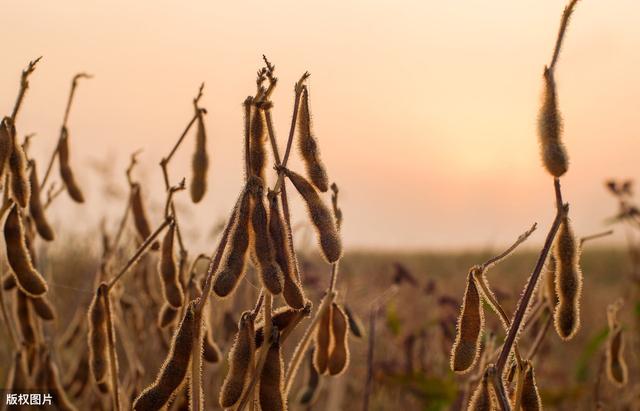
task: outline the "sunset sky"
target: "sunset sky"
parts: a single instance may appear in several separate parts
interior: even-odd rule
[[[273,99],[277,136],[284,147],[293,101],[293,84],[306,69],[311,73],[309,83],[315,130],[330,177],[341,186],[345,244],[353,248],[451,249],[506,244],[537,220],[541,228],[531,242],[541,242],[554,214],[552,178],[541,168],[535,127],[544,65],[549,61],[564,0],[426,1],[309,1],[227,2],[129,1],[89,2],[76,0],[64,2],[16,2],[4,6],[0,33],[3,40],[0,70],[0,110],[10,114],[18,88],[19,74],[31,58],[42,56],[17,124],[19,134],[37,133],[31,153],[40,161],[40,174],[56,141],[72,76],[81,70],[96,75],[80,84],[69,123],[72,161],[89,199],[82,208],[65,198],[55,205],[59,224],[70,215],[92,227],[105,212],[114,219],[122,208],[122,200],[102,201],[98,175],[90,165],[98,161],[113,168],[113,180],[123,191],[126,187],[123,172],[131,152],[144,147],[137,176],[153,185],[154,202],[162,201],[159,159],[168,152],[192,115],[191,100],[203,80],[206,84],[202,105],[208,109],[207,122],[211,163],[209,191],[201,204],[184,206],[186,227],[211,227],[227,214],[242,183],[242,100],[255,91],[255,74],[264,52],[276,65],[279,84]],[[633,0],[600,1],[583,0],[577,6],[556,72],[560,105],[565,121],[565,140],[572,164],[562,183],[578,235],[602,230],[604,219],[615,213],[615,203],[602,186],[609,177],[638,178],[640,171],[640,79],[640,3]],[[194,143],[191,135],[179,152],[171,172],[174,180],[187,176]],[[304,221],[304,213],[297,203],[294,221]],[[297,158],[291,167],[302,169]],[[610,242],[624,238],[619,232]]]

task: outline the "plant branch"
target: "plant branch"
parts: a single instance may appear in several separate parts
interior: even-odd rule
[[[552,245],[556,234],[560,226],[561,222],[568,210],[568,204],[558,206],[555,219],[546,238],[545,242],[533,271],[526,286],[525,290],[516,310],[513,321],[508,333],[496,365],[497,372],[501,376],[509,355],[515,341],[529,304],[537,284],[539,277]],[[557,178],[553,180],[556,193],[556,198],[561,205],[562,198],[560,188],[559,180]]]
[[[70,91],[67,103],[64,114],[62,126],[61,125],[58,141],[54,150],[51,156],[44,176],[41,183],[41,186],[44,187],[49,177],[55,160],[58,154],[60,142],[64,136],[67,124],[70,111],[75,93],[78,83],[78,79],[85,78],[89,79],[93,77],[89,74],[83,73],[78,73],[73,77]]]
[[[119,271],[117,275],[109,281],[108,286],[108,290],[111,290],[112,288],[120,279],[138,260],[145,252],[163,230],[172,223],[173,219],[171,217],[165,219],[160,225],[140,246],[132,257],[128,261],[123,268]]]
[[[571,0],[564,10],[561,20],[561,22],[556,41],[551,61],[549,67],[549,69],[552,73],[558,59],[562,44],[570,18],[578,1],[579,0]]]
[[[21,76],[20,87],[18,95],[11,115],[11,119],[14,124],[26,92],[29,87],[28,77],[35,70],[37,63],[42,59],[42,55],[34,60],[30,61],[27,68],[21,72]]]
[[[602,232],[593,234],[580,238],[580,246],[582,246],[585,242],[604,237],[614,234],[614,230],[609,230]]]

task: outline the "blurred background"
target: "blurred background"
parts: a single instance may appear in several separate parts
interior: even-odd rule
[[[86,222],[75,229],[91,229],[102,215],[117,216],[127,191],[123,172],[131,152],[144,147],[137,175],[154,189],[162,186],[158,161],[166,154],[192,115],[191,100],[203,80],[206,84],[202,106],[206,107],[211,162],[209,193],[184,221],[185,226],[215,225],[228,211],[241,185],[242,100],[254,91],[254,78],[264,52],[276,65],[280,83],[273,99],[277,135],[283,146],[291,116],[294,83],[305,69],[312,73],[309,83],[315,129],[331,179],[341,186],[345,244],[352,249],[454,249],[505,244],[536,220],[545,228],[553,217],[552,182],[540,165],[535,127],[543,67],[549,60],[564,1],[480,1],[450,2],[420,1],[231,2],[119,1],[92,3],[75,0],[64,3],[16,2],[4,10],[0,33],[4,40],[0,79],[0,107],[6,114],[14,104],[20,72],[30,59],[43,55],[17,123],[19,134],[35,133],[33,155],[46,159],[54,146],[73,74],[83,70],[96,76],[80,83],[69,123],[73,164],[82,171],[78,177],[87,194],[89,207],[78,207],[65,198],[54,220],[69,212]],[[640,101],[640,25],[636,24],[640,5],[634,0],[580,2],[570,27],[556,75],[571,167],[562,184],[578,234],[600,231],[604,219],[615,212],[615,204],[602,186],[608,177],[636,178],[640,126],[635,109]],[[172,178],[187,176],[194,139],[190,137],[172,164]],[[213,244],[193,235],[204,252]],[[160,190],[151,193],[159,210],[162,196]],[[530,243],[542,243],[543,234],[536,234]],[[618,242],[624,238],[619,233],[605,241]],[[113,201],[103,200],[107,191]],[[304,214],[293,212],[303,222]]]

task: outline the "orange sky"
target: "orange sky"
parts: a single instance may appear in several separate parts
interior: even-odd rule
[[[192,114],[191,100],[201,80],[206,82],[205,98],[211,163],[209,192],[201,204],[189,207],[196,215],[184,223],[193,227],[212,225],[230,209],[241,183],[242,99],[254,91],[254,78],[263,52],[276,64],[280,85],[274,98],[277,133],[283,145],[292,108],[292,84],[305,69],[312,73],[309,83],[316,131],[331,178],[341,185],[345,243],[352,247],[452,248],[504,244],[537,220],[545,230],[554,214],[551,179],[540,166],[535,128],[543,65],[548,61],[564,1],[326,1],[216,2],[208,1],[71,2],[14,2],[4,8],[0,31],[3,55],[0,71],[0,108],[9,114],[17,91],[19,72],[30,59],[43,54],[17,125],[20,133],[38,132],[32,151],[42,164],[55,143],[72,75],[80,70],[96,74],[94,79],[81,83],[70,119],[72,162],[86,172],[78,177],[85,188],[97,178],[87,165],[99,159],[113,165],[115,181],[124,188],[123,171],[131,151],[144,147],[140,163],[149,183],[162,185],[158,160],[167,152]],[[556,74],[571,166],[563,184],[566,199],[572,203],[572,216],[579,235],[597,231],[616,207],[601,184],[606,177],[638,177],[640,82],[640,47],[639,2],[631,0],[610,2],[583,0],[578,4]],[[65,198],[56,207],[91,222],[96,215],[121,209],[121,201],[108,203],[96,189],[88,193],[88,207],[78,207]],[[181,150],[172,169],[174,179],[186,175],[193,144],[192,136]],[[305,216],[295,208],[296,222]],[[533,240],[542,241],[542,231]]]

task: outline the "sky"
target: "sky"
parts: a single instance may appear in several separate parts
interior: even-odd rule
[[[202,104],[208,111],[206,118],[210,159],[209,190],[203,202],[194,206],[178,198],[185,228],[205,250],[208,245],[201,228],[215,226],[229,211],[242,184],[242,100],[255,91],[255,74],[264,52],[275,65],[279,84],[273,97],[276,132],[281,148],[286,143],[293,102],[293,84],[304,71],[312,73],[308,81],[315,132],[331,179],[340,185],[344,243],[352,249],[448,249],[482,247],[508,243],[536,221],[541,228],[530,242],[541,243],[554,215],[552,180],[541,166],[536,131],[543,68],[550,58],[564,1],[338,1],[215,2],[211,1],[69,1],[63,2],[12,2],[4,7],[0,35],[4,40],[0,71],[0,110],[10,114],[17,93],[20,70],[33,58],[42,55],[16,126],[20,134],[37,133],[31,149],[42,171],[56,141],[72,76],[81,70],[95,76],[79,85],[69,122],[72,163],[87,194],[87,204],[79,207],[64,196],[53,206],[52,219],[61,226],[70,218],[86,231],[104,215],[115,227],[124,199],[104,197],[104,190],[126,192],[125,169],[131,152],[143,148],[135,175],[147,185],[152,219],[159,222],[162,181],[158,160],[166,155],[192,115],[191,101],[202,81],[206,84]],[[640,47],[639,2],[632,0],[602,1],[582,0],[575,11],[556,71],[560,106],[564,119],[564,139],[572,162],[562,183],[577,234],[584,235],[604,229],[603,220],[614,213],[617,205],[604,189],[605,178],[638,178],[640,82]],[[195,138],[189,136],[171,164],[172,180],[187,177]],[[294,223],[305,223],[306,215],[299,201],[293,202]],[[301,162],[295,157],[291,168],[302,170]],[[607,241],[623,240],[621,232]]]

